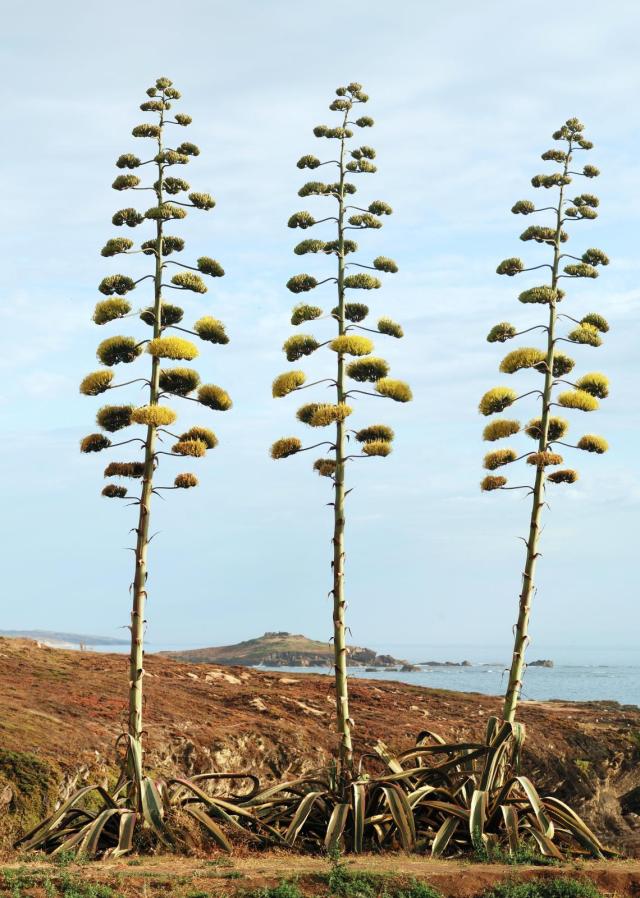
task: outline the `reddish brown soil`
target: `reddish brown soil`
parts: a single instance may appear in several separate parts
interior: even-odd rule
[[[146,700],[147,764],[157,772],[251,771],[265,781],[291,776],[326,762],[334,746],[331,677],[316,674],[294,675],[253,669],[184,664],[149,655],[146,662]],[[0,639],[0,748],[21,752],[30,751],[62,768],[66,790],[83,780],[103,777],[114,768],[116,739],[125,725],[128,668],[124,656],[57,650],[24,640]],[[528,728],[523,769],[545,794],[553,793],[571,802],[605,840],[633,855],[640,849],[640,816],[621,809],[620,798],[640,785],[640,710],[611,703],[523,702],[520,717]],[[501,708],[498,699],[481,695],[439,691],[399,683],[352,680],[351,703],[357,752],[366,751],[380,738],[396,751],[411,747],[419,730],[432,729],[448,739],[481,738],[487,717]]]
[[[55,883],[63,876],[79,880],[111,886],[118,895],[128,898],[161,894],[171,898],[182,898],[204,892],[211,896],[246,898],[248,893],[276,885],[284,879],[295,881],[305,898],[327,898],[329,891],[327,885],[327,860],[273,853],[257,857],[228,860],[196,860],[162,856],[140,860],[105,861],[83,866],[72,865],[63,872],[50,863],[30,864],[19,869],[15,864],[0,868],[35,873],[39,882],[48,877]],[[377,895],[390,894],[415,880],[430,884],[446,898],[477,898],[490,887],[507,880],[526,881],[559,877],[591,881],[606,895],[622,898],[640,895],[640,862],[634,861],[586,862],[553,867],[512,866],[468,863],[457,860],[434,860],[400,855],[364,856],[348,861],[348,870],[353,874],[362,873],[379,877],[374,887]],[[37,885],[28,889],[29,898],[45,898],[45,891]],[[3,889],[0,871],[0,895],[12,896],[10,888]]]

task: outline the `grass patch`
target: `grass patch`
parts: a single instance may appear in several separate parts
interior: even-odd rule
[[[597,890],[593,884],[573,879],[559,878],[557,879],[543,880],[536,882],[510,883],[502,883],[485,892],[482,898],[603,898],[602,893]]]
[[[0,749],[0,793],[7,787],[12,791],[7,811],[0,818],[0,843],[11,844],[18,833],[23,833],[32,829],[51,812],[59,792],[59,788],[62,777],[59,768],[39,758],[35,754]]]
[[[472,861],[482,863],[491,863],[512,866],[527,865],[551,867],[560,866],[562,862],[554,858],[543,856],[534,848],[522,844],[516,851],[512,853],[501,848],[487,846],[482,850],[476,850],[472,857]]]

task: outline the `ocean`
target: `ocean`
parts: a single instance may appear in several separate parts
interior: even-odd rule
[[[637,647],[589,646],[572,647],[537,644],[528,651],[527,660],[548,659],[554,662],[554,668],[528,667],[525,672],[522,696],[525,700],[615,701],[624,704],[640,706],[640,652]],[[349,668],[350,677],[377,680],[393,680],[431,688],[496,695],[504,694],[510,653],[506,646],[395,644],[371,645],[379,654],[389,654],[415,664],[427,661],[471,661],[471,667],[423,667],[418,671],[403,672],[394,670],[366,671],[362,668]],[[331,673],[330,668],[277,667],[278,671],[296,673]],[[148,653],[199,647],[195,645],[157,645],[147,643]],[[127,651],[126,646],[100,647],[100,651]]]

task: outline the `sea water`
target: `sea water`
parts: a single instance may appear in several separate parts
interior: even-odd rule
[[[621,704],[640,705],[640,651],[634,646],[584,646],[574,647],[537,644],[527,652],[527,660],[546,659],[554,661],[553,668],[528,666],[525,671],[522,696],[524,700],[615,701]],[[430,688],[495,695],[503,695],[507,682],[510,651],[508,646],[436,645],[387,643],[370,646],[380,654],[388,654],[414,664],[429,661],[471,662],[471,666],[420,666],[420,670],[403,672],[399,670],[379,669],[372,671],[357,667],[349,668],[349,676],[374,680],[393,680]],[[199,644],[161,645],[147,642],[147,652],[176,651],[197,648]],[[313,667],[266,667],[282,672],[331,674],[331,668]],[[100,651],[127,651],[127,646],[95,647]]]

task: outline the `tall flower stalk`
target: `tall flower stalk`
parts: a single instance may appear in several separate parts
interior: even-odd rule
[[[413,397],[406,383],[389,378],[389,364],[383,359],[372,355],[374,343],[364,332],[402,338],[402,328],[394,321],[381,316],[374,328],[362,325],[370,311],[363,303],[349,301],[349,290],[371,291],[379,288],[382,282],[368,271],[394,273],[399,269],[393,260],[380,256],[367,265],[352,260],[359,247],[347,232],[376,230],[382,227],[382,217],[393,213],[389,204],[376,199],[365,208],[349,202],[358,189],[347,177],[374,174],[375,149],[352,142],[354,131],[374,126],[370,116],[356,116],[355,109],[369,100],[359,83],[338,88],[329,109],[340,116],[337,126],[318,125],[313,129],[316,138],[331,141],[336,148],[335,157],[322,161],[314,155],[304,155],[297,163],[298,169],[315,169],[328,165],[338,176],[334,183],[309,181],[297,192],[300,197],[330,197],[334,213],[317,220],[310,211],[299,211],[289,218],[289,228],[305,230],[327,222],[335,228],[332,240],[304,239],[293,249],[296,255],[318,254],[334,258],[336,273],[320,280],[308,273],[293,275],[286,285],[293,294],[308,293],[322,284],[335,285],[337,303],[328,315],[320,307],[303,302],[294,307],[291,322],[295,327],[305,322],[329,318],[336,328],[333,338],[320,342],[310,334],[297,334],[286,340],[283,349],[289,362],[295,362],[326,345],[336,356],[333,375],[308,384],[303,370],[286,371],[273,381],[273,396],[277,398],[324,383],[335,391],[335,402],[316,402],[304,405],[297,412],[298,420],[313,428],[333,428],[332,439],[305,447],[297,436],[277,440],[271,448],[272,458],[278,459],[322,446],[328,447],[328,457],[316,459],[313,469],[332,480],[334,489],[333,558],[333,632],[337,725],[339,740],[339,769],[342,782],[348,781],[353,765],[352,723],[349,709],[347,669],[345,573],[346,463],[355,458],[388,456],[394,435],[390,427],[378,423],[353,432],[347,426],[353,410],[349,402],[362,394],[406,403]],[[352,434],[362,451],[351,452],[347,443]],[[359,384],[372,384],[371,390],[357,388]]]
[[[579,257],[563,250],[570,237],[565,227],[568,223],[591,220],[597,217],[598,198],[588,192],[566,198],[574,177],[595,178],[600,172],[589,163],[575,171],[575,157],[579,152],[591,150],[593,145],[583,137],[584,126],[573,117],[552,135],[562,148],[554,148],[542,153],[542,159],[557,164],[557,172],[533,176],[531,184],[536,188],[557,192],[556,199],[539,207],[530,200],[519,200],[512,208],[513,213],[528,216],[535,213],[550,213],[551,224],[528,226],[521,235],[520,240],[542,244],[550,254],[550,261],[527,268],[519,258],[504,259],[497,268],[498,275],[514,276],[530,270],[549,269],[549,283],[525,289],[518,297],[523,304],[539,304],[547,307],[547,321],[519,331],[510,323],[502,322],[493,327],[488,336],[488,341],[503,343],[525,333],[539,331],[547,338],[545,348],[527,347],[516,349],[506,355],[499,368],[502,372],[512,374],[525,369],[533,369],[543,375],[543,386],[519,396],[511,387],[495,387],[483,396],[478,410],[487,416],[502,412],[526,396],[535,396],[539,402],[539,416],[530,421],[523,431],[537,443],[536,450],[519,455],[514,449],[500,449],[487,453],[484,467],[491,472],[522,459],[535,468],[533,486],[508,486],[505,476],[490,473],[480,484],[484,491],[525,488],[530,491],[532,503],[513,652],[503,710],[503,720],[514,723],[522,685],[532,599],[534,593],[542,511],[545,504],[547,484],[572,484],[579,478],[575,470],[561,468],[563,458],[556,448],[560,446],[601,454],[609,447],[601,436],[586,433],[574,445],[562,441],[570,426],[564,418],[553,416],[553,407],[592,412],[608,394],[608,379],[600,372],[590,372],[577,379],[570,376],[576,362],[558,349],[560,342],[596,347],[602,344],[601,334],[609,330],[606,320],[599,313],[589,313],[577,319],[558,311],[558,306],[566,298],[559,282],[598,277],[598,266],[610,263],[605,253],[595,248],[588,249]],[[491,442],[514,435],[522,429],[519,421],[500,418],[485,426],[484,439]],[[569,321],[569,332],[560,328]]]
[[[212,343],[227,344],[228,339],[222,322],[207,315],[197,320],[191,331],[180,326],[184,309],[164,301],[163,292],[169,289],[204,294],[208,290],[201,276],[220,277],[225,273],[218,262],[208,257],[199,258],[195,267],[167,258],[184,250],[185,240],[165,233],[166,223],[185,218],[188,208],[210,210],[216,204],[209,194],[191,191],[187,181],[171,174],[175,167],[185,167],[200,151],[195,144],[185,141],[175,146],[166,146],[165,134],[168,128],[186,128],[192,121],[186,113],[169,114],[180,95],[168,78],[160,78],[146,91],[149,99],[141,104],[141,110],[154,116],[155,122],[138,124],[132,131],[134,137],[151,139],[156,146],[152,156],[144,161],[129,152],[119,157],[117,167],[128,172],[117,176],[112,185],[116,191],[150,191],[156,200],[144,213],[128,207],[114,214],[113,225],[133,228],[148,222],[153,224],[154,236],[136,247],[130,238],[118,237],[109,239],[102,250],[103,257],[142,254],[150,259],[152,271],[136,280],[122,273],[104,277],[98,289],[108,298],[98,302],[92,319],[100,326],[125,318],[139,317],[151,330],[152,338],[139,340],[131,336],[112,336],[100,343],[96,354],[105,367],[84,377],[79,391],[92,397],[139,381],[148,391],[147,403],[139,407],[131,405],[105,406],[98,411],[97,421],[103,431],[113,433],[137,423],[145,428],[144,437],[134,437],[115,444],[103,433],[90,434],[81,441],[81,452],[90,453],[135,443],[142,449],[143,460],[109,463],[105,469],[105,477],[140,480],[140,494],[130,498],[126,487],[110,482],[102,491],[107,498],[128,499],[138,508],[135,551],[135,569],[132,591],[127,767],[132,791],[138,789],[142,767],[144,634],[152,496],[161,490],[193,488],[199,482],[191,472],[177,474],[171,486],[157,486],[154,481],[161,455],[177,458],[200,458],[218,443],[213,431],[196,426],[179,435],[169,430],[178,417],[172,408],[160,403],[165,396],[181,397],[220,411],[232,407],[227,392],[214,385],[201,385],[197,371],[183,367],[162,367],[166,361],[192,361],[198,354],[196,344],[182,336],[166,335],[172,329]],[[114,383],[113,366],[135,362],[145,350],[149,359],[149,374],[123,383]],[[152,304],[135,312],[126,296],[147,279],[152,285]],[[156,180],[142,187],[141,178],[132,172],[150,165]],[[168,438],[175,440],[169,452],[162,450],[161,444]],[[166,281],[169,265],[182,269]],[[133,805],[140,807],[140,794],[133,796]],[[177,199],[187,193],[188,201]]]

